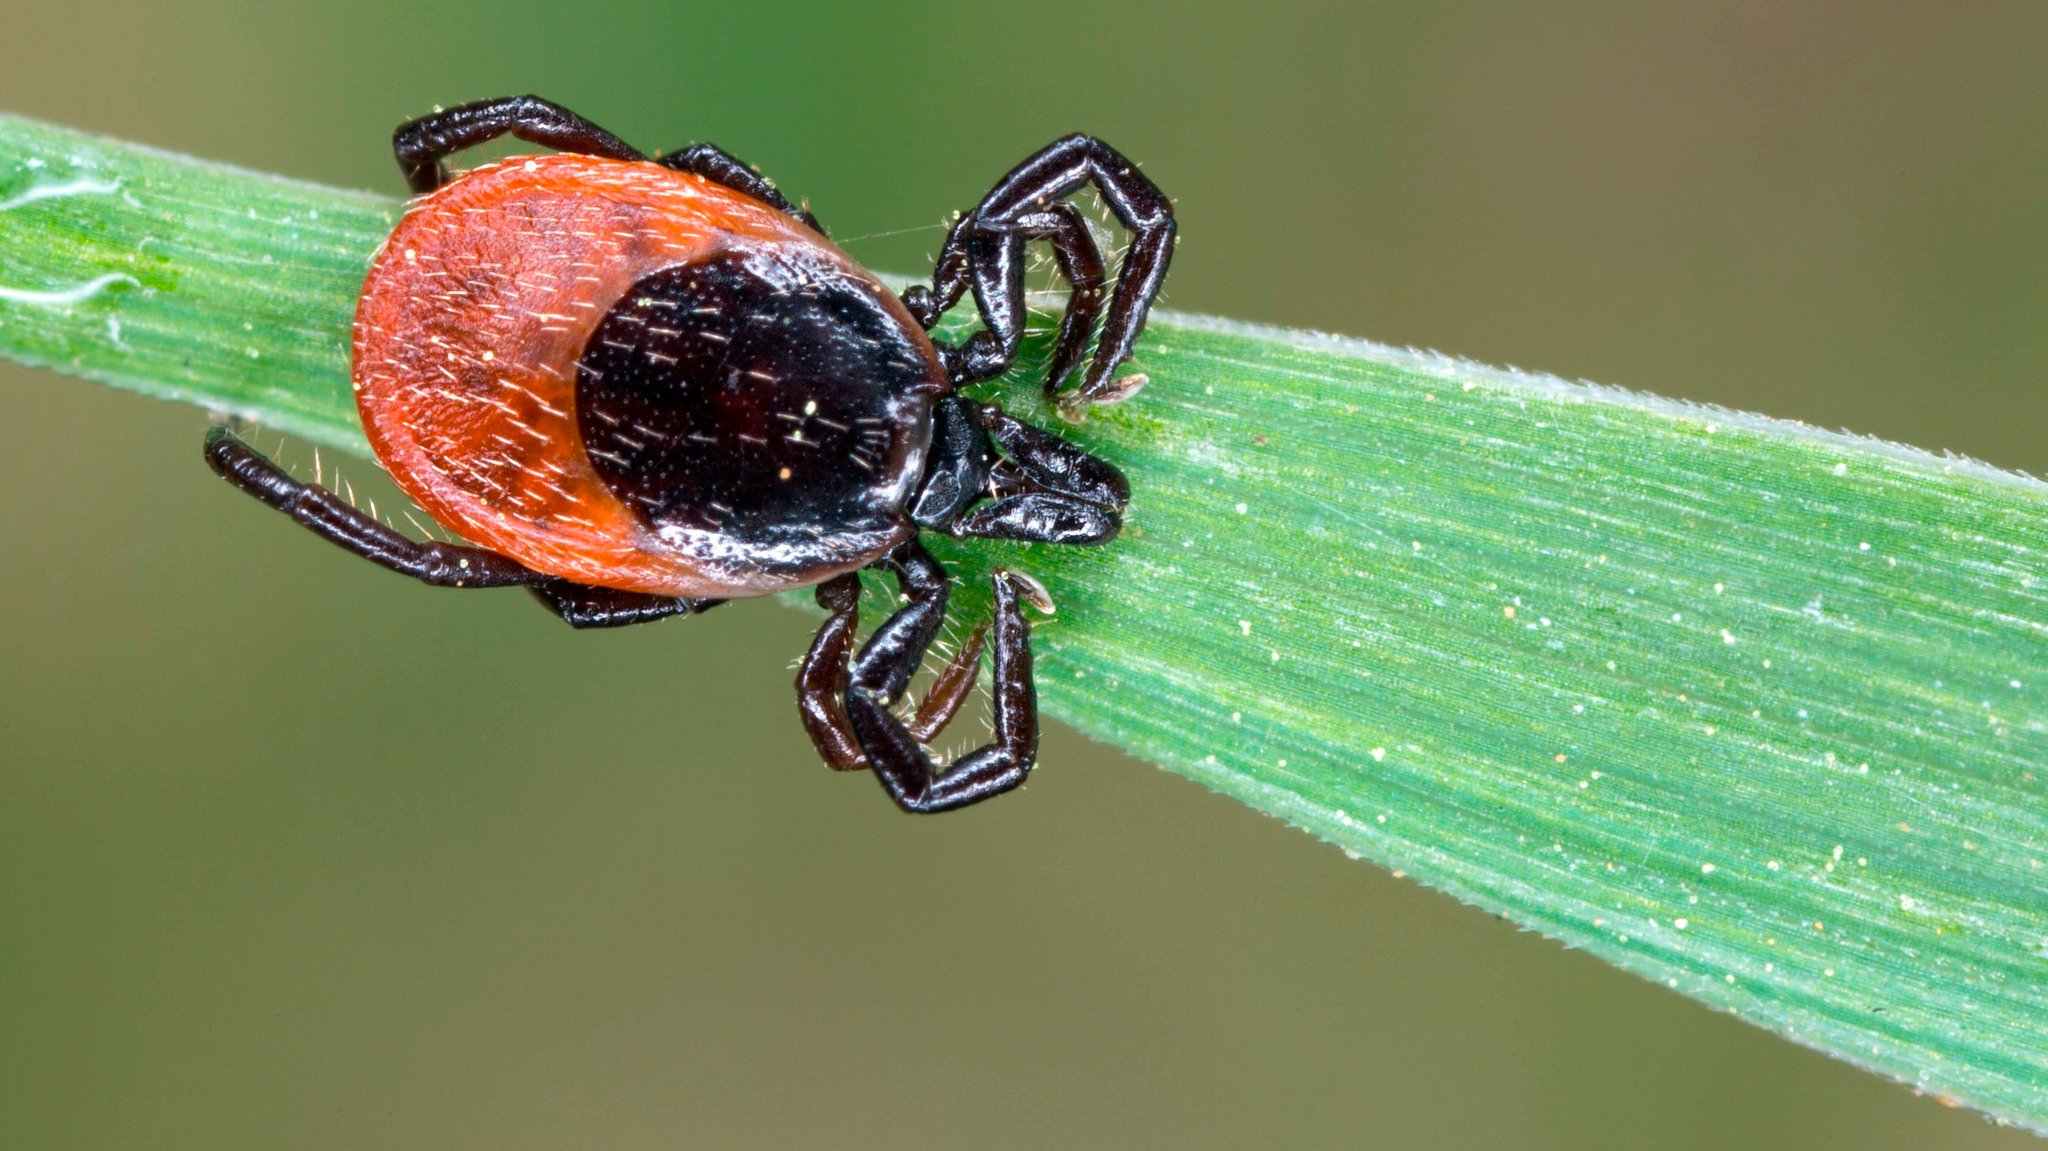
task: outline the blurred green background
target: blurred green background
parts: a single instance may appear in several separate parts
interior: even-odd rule
[[[349,559],[222,488],[198,461],[203,414],[0,364],[9,430],[0,476],[0,1147],[1234,1146],[1996,1148],[2033,1141],[1766,1035],[1361,863],[1145,765],[1055,728],[1027,792],[958,817],[906,819],[867,780],[827,774],[797,728],[787,682],[809,621],[771,603],[615,634],[574,634],[514,593],[436,594]],[[532,89],[650,148],[715,139],[809,200],[856,256],[889,271],[925,268],[947,218],[1031,149],[1073,128],[1115,141],[1177,197],[1184,230],[1168,306],[1373,337],[1803,419],[2048,472],[2048,98],[2048,6],[2015,3],[1135,4],[738,6],[659,2],[610,9],[542,3],[77,3],[11,9],[0,108],[267,170],[397,194],[388,129],[436,104]]]

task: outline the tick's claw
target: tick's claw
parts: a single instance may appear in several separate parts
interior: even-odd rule
[[[1056,605],[1049,592],[1039,580],[1027,574],[1010,569],[997,569],[996,579],[1009,582],[1024,600],[1044,615],[1056,614]]]

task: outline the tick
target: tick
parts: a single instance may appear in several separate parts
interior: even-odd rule
[[[468,546],[412,540],[321,487],[298,482],[220,425],[206,437],[206,460],[231,483],[343,548],[435,587],[524,587],[573,627],[609,627],[697,613],[726,601],[812,586],[829,616],[802,662],[796,684],[802,723],[828,766],[871,771],[905,811],[950,811],[1017,787],[1036,759],[1037,718],[1025,602],[1044,600],[1034,580],[1001,570],[993,578],[993,619],[974,631],[907,718],[896,710],[944,622],[950,576],[919,542],[920,535],[1100,545],[1118,535],[1130,488],[1111,464],[958,391],[1010,368],[1023,333],[1025,245],[1044,240],[1071,289],[1050,362],[1047,392],[1067,410],[1126,399],[1144,378],[1119,375],[1167,271],[1176,232],[1169,200],[1121,154],[1089,135],[1065,136],[1019,164],[950,229],[930,283],[896,295],[827,239],[814,218],[739,160],[707,143],[653,159],[564,108],[532,96],[469,103],[399,126],[393,150],[416,199],[372,261],[353,326],[353,389],[370,446],[401,489]],[[924,748],[971,694],[985,646],[993,646],[993,741],[942,768]],[[1132,238],[1111,292],[1097,245],[1067,197],[1092,184]],[[903,603],[854,651],[862,568],[892,574]],[[507,134],[556,151],[504,160],[451,177],[442,162],[453,153]],[[956,346],[934,342],[928,330],[971,289],[983,326]],[[1070,388],[1092,337],[1096,350]]]

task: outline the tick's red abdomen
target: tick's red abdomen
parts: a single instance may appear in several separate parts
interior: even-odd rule
[[[633,489],[594,465],[578,422],[578,366],[599,327],[635,286],[661,273],[743,254],[831,278],[877,316],[893,317],[926,350],[930,344],[892,295],[822,237],[779,211],[699,177],[654,165],[564,154],[510,160],[473,171],[413,206],[372,262],[354,328],[354,387],[370,445],[401,488],[446,528],[534,569],[583,584],[694,598],[742,596],[813,584],[870,562],[913,532],[896,510],[922,464],[922,416],[906,417],[883,474],[870,479],[878,512],[799,565],[778,564],[703,531],[689,532],[650,519],[651,506],[628,506]]]

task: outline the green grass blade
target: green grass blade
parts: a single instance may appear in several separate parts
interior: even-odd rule
[[[974,589],[992,563],[1014,564],[1043,578],[1061,607],[1039,630],[1045,708],[1076,727],[1495,913],[1804,1043],[2035,1129],[2048,1129],[2048,569],[2048,485],[1972,463],[1795,425],[1337,339],[1163,314],[1154,320],[1138,361],[1154,382],[1137,400],[1066,430],[1125,469],[1137,492],[1130,531],[1100,551],[946,545]],[[398,211],[398,201],[308,186],[0,117],[0,355],[127,388],[237,412],[317,443],[363,450],[346,380],[346,332],[363,267]]]

